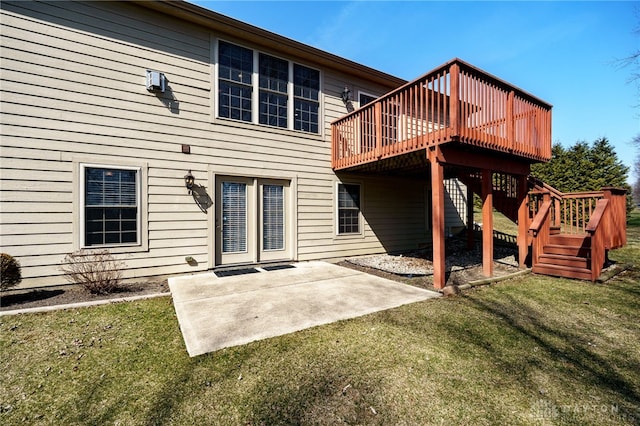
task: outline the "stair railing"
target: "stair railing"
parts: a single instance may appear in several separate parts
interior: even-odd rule
[[[626,245],[626,190],[618,188],[604,188],[600,191],[562,193],[543,183],[529,179],[535,189],[529,193],[530,207],[533,217],[529,230],[532,235],[532,265],[537,264],[552,231],[573,235],[588,235],[590,239],[590,251],[589,256],[590,262],[591,278],[594,282],[601,273],[607,257],[607,250],[618,248]]]
[[[545,245],[548,244],[550,234],[552,218],[551,212],[552,206],[551,194],[547,191],[542,193],[542,201],[533,219],[529,228],[529,231],[532,235],[532,264],[535,265],[539,263],[539,259],[543,252]]]
[[[590,248],[591,276],[591,280],[595,281],[600,275],[606,259],[606,247],[608,230],[610,223],[609,199],[601,199],[597,201],[596,206],[585,229],[590,236],[591,240]]]

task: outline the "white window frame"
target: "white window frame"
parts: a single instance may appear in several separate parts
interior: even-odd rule
[[[77,190],[74,194],[73,200],[74,208],[73,222],[74,244],[74,250],[83,249],[92,250],[107,249],[112,253],[123,253],[148,251],[148,204],[147,187],[148,165],[141,163],[136,164],[128,163],[113,164],[89,159],[74,159],[74,178]],[[137,239],[136,243],[92,245],[86,245],[85,238],[85,170],[88,168],[116,169],[136,171],[136,195],[137,199],[136,228]]]
[[[381,97],[379,96],[381,95],[374,95],[374,94],[359,90],[358,93],[358,105],[360,108],[364,106],[361,102],[360,100],[362,95],[374,98],[374,101]]]
[[[334,221],[335,233],[336,238],[340,239],[357,237],[359,238],[364,237],[364,222],[363,218],[364,200],[364,186],[362,182],[350,181],[339,181],[335,183],[335,190],[334,201],[335,199],[334,210],[335,219]],[[340,233],[340,221],[339,212],[340,208],[339,201],[339,191],[340,185],[353,185],[359,187],[359,196],[360,200],[358,212],[358,232]]]
[[[287,130],[312,136],[322,136],[324,132],[323,85],[323,75],[322,70],[305,64],[247,46],[237,42],[224,39],[215,39],[214,46],[212,51],[214,76],[212,101],[214,114],[214,119],[229,121],[236,123],[252,124],[267,127],[271,129],[282,130]],[[252,99],[251,121],[236,120],[231,118],[220,116],[220,110],[218,90],[219,86],[219,41],[247,49],[250,49],[253,53]],[[288,62],[287,104],[287,128],[259,123],[259,95],[260,91],[259,78],[259,54],[261,53],[276,58],[284,60]],[[318,130],[316,133],[295,129],[295,113],[294,108],[295,104],[294,87],[294,64],[317,71],[319,77],[318,100]]]

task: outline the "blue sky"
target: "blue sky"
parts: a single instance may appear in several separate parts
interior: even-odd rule
[[[617,67],[615,61],[640,49],[640,34],[634,32],[640,25],[640,2],[444,2],[422,1],[397,2],[385,1],[192,1],[201,6],[351,60],[411,81],[456,56],[527,91],[553,105],[553,139],[568,147],[579,140],[591,141],[604,136],[615,146],[618,156],[631,170],[638,150],[632,147],[631,141],[640,131],[640,99],[638,86],[629,82],[633,69]]]

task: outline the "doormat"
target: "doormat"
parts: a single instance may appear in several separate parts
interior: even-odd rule
[[[280,265],[266,266],[262,267],[263,270],[268,271],[273,271],[286,269],[295,268],[295,266],[288,264],[284,264],[286,265]]]
[[[259,273],[258,269],[252,268],[247,268],[245,269],[226,270],[218,271],[214,271],[214,274],[218,277],[224,277],[249,274],[255,273]]]

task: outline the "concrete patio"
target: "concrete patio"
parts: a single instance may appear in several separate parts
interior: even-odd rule
[[[296,263],[291,267],[284,269],[265,271],[243,275],[218,277],[212,272],[168,279],[175,308],[189,356],[195,356],[225,348],[285,334],[324,324],[360,316],[379,311],[440,296],[439,293],[422,289],[325,262],[312,262]]]

